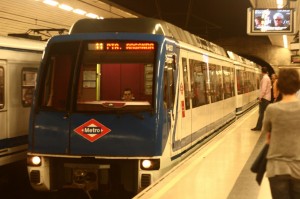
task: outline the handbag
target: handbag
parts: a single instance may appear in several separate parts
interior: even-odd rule
[[[269,146],[269,144],[265,144],[264,146],[253,163],[250,169],[253,172],[257,174],[256,176],[256,180],[260,186],[264,174],[266,170],[267,159],[266,157],[268,152]]]

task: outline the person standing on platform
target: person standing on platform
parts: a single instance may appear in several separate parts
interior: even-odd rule
[[[274,83],[277,79],[278,78],[276,74],[274,72],[271,76],[272,89],[271,90],[271,103],[275,102],[274,101]]]
[[[271,85],[271,81],[268,75],[267,68],[263,66],[262,71],[263,76],[260,83],[260,94],[258,98],[259,102],[259,115],[256,126],[250,130],[255,131],[260,131],[262,127],[263,117],[264,119],[264,113],[266,108],[269,104],[271,100],[271,91],[272,87]]]
[[[267,133],[267,143],[269,143],[269,147],[267,155],[267,160],[266,175],[269,179],[271,192],[273,199],[300,199],[300,133],[299,129],[300,117],[300,100],[297,98],[296,93],[300,87],[300,80],[298,72],[294,69],[282,69],[279,71],[278,82],[278,88],[282,95],[282,99],[280,102],[271,104],[266,108],[263,124],[262,133]]]
[[[272,77],[272,95],[273,101],[271,102],[277,102],[281,100],[282,98],[282,96],[277,87],[278,78],[276,74],[273,74]]]

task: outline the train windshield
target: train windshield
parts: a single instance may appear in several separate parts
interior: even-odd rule
[[[75,111],[100,111],[123,110],[134,111],[147,110],[152,107],[152,96],[153,90],[155,54],[156,44],[151,42],[100,42],[96,41],[83,43],[79,42],[73,42],[55,43],[51,45],[45,67],[42,82],[40,97],[41,108],[52,109],[63,111],[67,110],[70,104],[74,104]]]
[[[77,86],[77,98],[76,111],[86,111],[129,110],[142,110],[149,109],[152,103],[153,83],[153,72],[155,57],[155,44],[151,42],[104,41],[97,41],[93,42],[89,42],[84,45],[84,50],[79,72],[79,80]]]

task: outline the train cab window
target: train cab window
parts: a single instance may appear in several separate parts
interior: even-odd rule
[[[37,69],[33,68],[24,68],[22,71],[22,89],[21,87],[22,93],[22,105],[26,107],[31,106],[36,85]]]
[[[153,99],[153,92],[155,53],[155,44],[151,42],[141,42],[135,43],[124,41],[106,42],[108,41],[98,41],[94,42],[89,42],[84,44],[83,56],[80,64],[79,75],[77,82],[76,110],[79,111],[131,111],[148,110],[151,108]],[[124,100],[123,93],[126,89],[130,89],[134,96],[133,100],[129,101]]]
[[[189,61],[190,73],[191,89],[192,101],[192,105],[193,107],[197,107],[203,105],[208,104],[208,99],[206,85],[206,78],[207,80],[206,71],[206,63],[204,62],[199,61],[190,59]]]
[[[69,87],[71,72],[72,67],[75,63],[79,46],[79,42],[70,42],[66,43],[61,43],[53,44],[50,48],[50,52],[47,58],[46,63],[44,67],[43,80],[41,88],[44,90],[41,93],[41,102],[43,108],[49,108],[57,110],[62,111],[66,110],[67,100],[69,91]]]
[[[4,86],[4,68],[0,66],[0,109],[3,109],[4,107],[4,98],[5,100],[4,91],[5,91],[4,88],[5,84]]]

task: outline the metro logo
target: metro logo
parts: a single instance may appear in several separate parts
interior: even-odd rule
[[[97,134],[101,133],[102,129],[101,131],[101,128],[97,127],[85,127],[85,129],[84,127],[82,131],[87,134]]]
[[[75,129],[73,131],[85,138],[91,142],[93,142],[102,137],[111,131],[111,130],[102,124],[97,121],[97,120],[92,119],[88,121]]]

